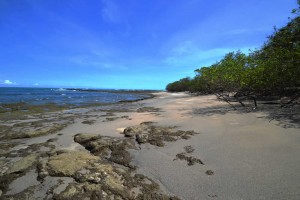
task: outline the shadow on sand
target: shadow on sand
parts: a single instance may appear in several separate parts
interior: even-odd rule
[[[228,113],[238,113],[242,114],[252,112],[262,112],[266,114],[263,118],[265,118],[271,122],[273,120],[277,121],[279,125],[285,128],[300,128],[300,104],[298,103],[289,106],[283,107],[278,103],[274,102],[267,102],[261,101],[263,102],[258,102],[258,106],[254,109],[252,104],[248,103],[244,107],[238,104],[230,105],[229,104],[225,105],[214,106],[202,108],[197,108],[193,110],[193,114],[197,114],[202,115],[209,116],[217,114],[220,115],[224,115]]]

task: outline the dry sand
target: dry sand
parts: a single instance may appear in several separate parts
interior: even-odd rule
[[[75,122],[55,134],[22,140],[22,144],[13,148],[17,149],[32,144],[44,142],[52,138],[58,138],[54,143],[57,149],[85,150],[82,146],[73,141],[73,136],[78,133],[86,133],[117,137],[125,137],[122,133],[125,127],[137,125],[146,121],[157,122],[156,126],[175,126],[179,130],[193,130],[199,133],[186,140],[181,139],[174,142],[167,142],[165,147],[159,147],[148,144],[142,144],[138,150],[130,150],[134,163],[138,168],[139,172],[151,178],[158,183],[165,192],[185,200],[208,199],[300,199],[300,131],[296,128],[283,128],[280,123],[274,120],[270,122],[265,112],[245,112],[241,113],[235,112],[224,102],[219,101],[213,96],[201,96],[193,97],[184,93],[166,93],[162,92],[156,94],[155,98],[133,103],[131,108],[150,107],[159,108],[161,112],[113,112],[112,120],[105,121],[105,111],[89,110],[84,112],[85,118],[79,117],[75,118]],[[190,167],[185,160],[176,159],[176,155],[185,151],[185,146],[190,146],[194,151],[185,154],[202,160],[204,165],[196,163]],[[19,191],[18,185],[15,181],[10,187],[12,191]],[[229,112],[219,112],[219,106],[224,106]],[[86,119],[94,121],[90,124],[82,124]],[[210,169],[211,175],[206,174]]]
[[[135,163],[141,172],[158,181],[165,190],[184,199],[261,199],[300,199],[300,130],[295,128],[283,128],[275,121],[270,122],[264,117],[266,113],[252,112],[243,114],[232,112],[225,114],[214,114],[208,115],[194,114],[194,109],[223,105],[228,106],[223,102],[217,101],[214,96],[205,96],[193,97],[183,94],[166,94],[159,97],[159,101],[155,99],[147,101],[151,106],[162,108],[164,112],[154,120],[161,125],[174,125],[186,130],[190,129],[200,133],[187,140],[182,140],[170,143],[165,148],[154,147],[150,145],[143,145],[141,150],[133,152]],[[201,159],[205,165],[197,165],[189,166],[183,161],[173,161],[176,155],[184,151],[184,147],[190,145],[196,150],[190,154]],[[211,170],[215,173],[209,176],[204,172]]]

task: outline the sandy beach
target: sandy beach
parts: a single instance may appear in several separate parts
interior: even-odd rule
[[[187,200],[210,199],[299,199],[300,195],[300,133],[298,125],[282,120],[270,120],[270,113],[264,110],[240,111],[233,110],[226,102],[218,101],[214,95],[194,96],[184,93],[171,93],[161,92],[155,94],[154,98],[131,103],[125,103],[112,106],[68,110],[29,116],[22,120],[3,120],[1,128],[9,130],[0,139],[1,144],[0,159],[0,199],[145,199],[183,199]],[[9,131],[16,133],[20,127],[26,136],[20,134],[19,138],[13,138]]]
[[[135,161],[142,172],[160,182],[165,189],[183,199],[299,199],[300,177],[298,172],[300,161],[299,154],[300,150],[299,145],[300,140],[299,129],[295,128],[283,128],[275,121],[270,122],[265,118],[266,114],[261,112],[241,113],[230,112],[226,114],[211,114],[207,115],[195,114],[195,109],[218,106],[222,105],[227,106],[225,102],[217,101],[214,96],[194,97],[175,95],[161,97],[160,103],[155,103],[155,107],[164,108],[165,113],[156,119],[159,124],[164,126],[172,124],[183,129],[191,129],[201,133],[188,140],[181,140],[174,143],[169,143],[165,148],[156,148],[150,145],[144,146],[141,151],[134,152]],[[190,145],[195,149],[191,154],[203,161],[204,165],[187,166],[184,161],[173,161],[177,154],[184,151],[184,147]],[[211,170],[215,173],[209,177],[205,172]]]

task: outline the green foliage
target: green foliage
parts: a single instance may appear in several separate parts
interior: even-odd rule
[[[267,40],[260,49],[253,51],[248,55],[246,55],[239,51],[227,53],[220,61],[208,67],[203,67],[199,69],[195,70],[196,76],[193,78],[185,78],[167,85],[166,89],[171,92],[178,91],[187,91],[200,93],[231,92],[235,92],[247,94],[265,94],[284,95],[292,92],[296,89],[300,87],[300,6],[300,0],[298,0],[299,8],[295,9],[292,12],[297,15],[294,19],[290,20],[286,26],[280,29],[275,29],[274,33]]]
[[[181,79],[178,81],[176,81],[167,85],[167,87],[166,87],[168,91],[173,92],[189,91],[190,89],[191,79],[188,77]]]

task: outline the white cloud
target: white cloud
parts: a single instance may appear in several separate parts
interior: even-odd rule
[[[13,83],[9,80],[6,80],[5,79],[4,84],[11,84]]]
[[[40,84],[36,83],[35,82],[34,86],[38,86]]]
[[[12,81],[8,80],[4,80],[3,84],[8,85],[16,85],[16,83]]]

